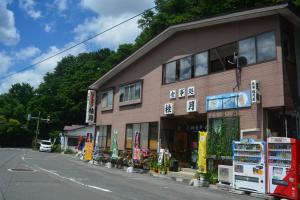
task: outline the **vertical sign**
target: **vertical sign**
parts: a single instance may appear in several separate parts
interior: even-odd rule
[[[87,133],[86,139],[85,150],[84,159],[87,160],[92,160],[93,148],[93,146],[92,133]]]
[[[206,149],[207,139],[207,132],[203,132],[201,130],[199,133],[199,142],[198,159],[198,169],[200,173],[205,173],[207,172],[206,165],[206,161],[207,153]]]
[[[135,132],[134,140],[133,155],[133,159],[136,160],[140,160],[140,136],[141,136],[140,132]]]
[[[260,103],[260,95],[259,86],[259,82],[256,80],[251,80],[250,87],[251,85],[251,102],[254,103]]]
[[[118,157],[118,146],[117,141],[118,135],[118,131],[119,130],[115,129],[112,137],[112,156],[110,156],[114,159],[117,159]]]
[[[86,116],[86,123],[94,123],[95,119],[95,110],[96,106],[95,108],[96,95],[96,91],[92,90],[88,90],[87,99]]]

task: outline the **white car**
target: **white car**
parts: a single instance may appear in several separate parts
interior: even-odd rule
[[[51,152],[52,146],[51,141],[45,140],[41,140],[39,151],[42,152]]]

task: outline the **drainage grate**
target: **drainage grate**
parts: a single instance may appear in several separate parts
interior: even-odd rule
[[[34,172],[35,170],[28,168],[10,168],[12,169],[8,169],[8,171],[15,172],[13,171],[20,172]]]

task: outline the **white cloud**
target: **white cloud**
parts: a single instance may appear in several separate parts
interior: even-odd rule
[[[87,38],[103,31],[125,20],[130,18],[138,13],[140,13],[149,8],[154,7],[154,1],[148,0],[133,0],[129,1],[117,0],[109,0],[111,1],[101,0],[96,1],[94,0],[81,0],[80,4],[83,8],[91,10],[98,14],[98,16],[93,18],[85,19],[84,23],[80,24],[74,28],[75,37],[75,41],[81,41]],[[129,43],[133,42],[141,30],[138,28],[137,21],[137,17],[117,27],[110,31],[99,36],[92,40],[92,44],[100,46],[101,48],[106,47],[116,49],[119,44],[125,43]]]
[[[93,11],[97,13],[103,15],[101,16],[108,15],[113,16],[122,14],[127,13],[138,13],[143,11],[144,10],[154,6],[154,1],[152,0],[132,0],[128,1],[120,0],[108,0],[110,1],[104,0],[81,0],[80,4],[83,8],[92,10]]]
[[[0,52],[0,75],[6,74],[12,63],[11,58],[12,57],[10,57],[4,52]]]
[[[117,48],[119,44],[124,43],[128,43],[133,42],[136,37],[141,31],[137,26],[137,19],[130,21],[115,28],[93,39],[91,43],[98,45],[102,47],[108,47],[113,49]],[[74,29],[75,35],[75,41],[81,41],[89,37],[105,30],[131,17],[133,14],[124,14],[117,17],[107,16],[101,17],[97,17],[90,19],[86,19],[84,23],[79,25]]]
[[[41,52],[39,48],[32,46],[28,46],[30,47],[27,47],[15,53],[14,54],[15,59],[20,60],[26,60],[33,57],[37,55]]]
[[[46,24],[44,28],[44,31],[47,32],[47,33],[52,31],[52,27],[48,24]]]
[[[20,36],[15,26],[15,22],[14,13],[10,10],[7,9],[7,4],[9,3],[5,0],[1,0],[0,3],[0,43],[2,43],[5,45],[14,45],[18,43],[20,39]]]
[[[19,0],[19,7],[27,13],[31,18],[36,19],[40,18],[42,16],[41,11],[35,10],[34,5],[35,7],[35,3],[34,0]]]
[[[19,83],[21,82],[28,83],[32,86],[36,88],[43,80],[44,75],[48,72],[53,72],[54,69],[59,61],[64,57],[71,54],[72,55],[78,55],[79,53],[86,52],[85,46],[81,45],[76,47],[65,53],[59,55],[43,62],[35,66],[33,69],[18,73],[9,77],[4,80],[1,80],[0,85],[0,94],[8,91],[12,84]],[[44,53],[33,59],[31,63],[36,63],[42,60],[54,55],[62,50],[71,46],[75,44],[73,43],[69,43],[62,48],[60,48],[53,46],[49,47],[48,51]],[[13,74],[13,71],[9,72]]]
[[[67,0],[55,0],[55,4],[56,4],[59,11],[62,12],[65,10],[66,10],[67,6]]]

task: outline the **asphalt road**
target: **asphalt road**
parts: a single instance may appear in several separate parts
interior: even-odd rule
[[[73,200],[82,199],[87,200],[91,199],[112,200],[179,200],[188,199],[193,200],[197,199],[206,200],[218,200],[241,199],[246,200],[255,198],[247,196],[241,196],[207,188],[197,188],[181,184],[167,179],[152,177],[146,174],[126,173],[125,171],[116,169],[110,169],[98,166],[91,165],[78,160],[68,155],[38,152],[27,149],[0,149],[0,200]],[[12,171],[16,169],[20,171]]]

